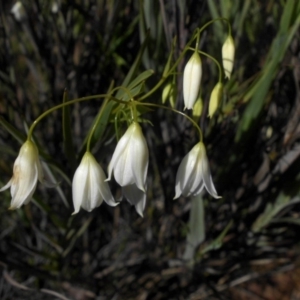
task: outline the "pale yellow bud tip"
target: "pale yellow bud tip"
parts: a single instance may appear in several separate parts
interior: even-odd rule
[[[223,84],[220,82],[218,82],[215,86],[212,92],[210,97],[209,108],[208,117],[210,117],[210,118],[214,115],[218,108],[222,97],[223,89]]]

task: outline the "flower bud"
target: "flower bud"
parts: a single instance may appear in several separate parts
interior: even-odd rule
[[[233,67],[234,60],[235,48],[233,39],[231,35],[228,35],[222,47],[222,58],[225,75],[229,80],[230,78]]]
[[[184,110],[185,109],[192,109],[197,98],[199,93],[200,86],[202,74],[202,67],[201,60],[200,56],[196,50],[187,63],[184,70],[183,79],[183,95],[185,106]]]
[[[215,86],[212,92],[210,97],[209,108],[208,117],[210,117],[211,118],[215,113],[218,108],[222,97],[223,89],[223,84],[220,82],[218,82]]]
[[[172,87],[172,85],[173,84],[169,83],[164,87],[162,94],[162,104],[166,104],[165,103],[170,94]]]
[[[164,105],[167,99],[168,99],[171,106],[173,109],[175,106],[175,102],[177,95],[177,89],[175,84],[173,83],[169,83],[164,87],[162,95],[162,102]]]
[[[193,109],[193,113],[192,115],[194,120],[197,121],[198,121],[202,113],[203,109],[203,101],[201,97],[199,97],[195,103]]]

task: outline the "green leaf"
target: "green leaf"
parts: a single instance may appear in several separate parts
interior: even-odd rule
[[[100,140],[107,126],[110,115],[113,108],[116,104],[112,101],[107,104],[107,105],[101,118],[97,126],[91,141],[91,149],[96,142]],[[137,56],[122,84],[122,86],[123,86],[127,87],[132,80],[136,72],[138,71],[144,51],[148,42],[148,35],[147,35],[145,40],[141,47]],[[82,145],[80,153],[81,157],[85,151],[85,147],[87,142],[88,136],[89,135],[87,135]],[[122,89],[119,89],[115,96],[117,99],[121,99],[120,96],[122,96],[124,92]],[[96,116],[93,123],[90,128],[89,132],[91,131],[97,118],[97,116]],[[109,89],[109,92],[112,88],[112,84]]]
[[[229,230],[233,224],[233,222],[231,219],[230,221],[227,225],[219,235],[219,236],[203,249],[201,250],[200,254],[201,256],[206,253],[212,250],[215,250],[221,248],[222,244],[223,244],[223,240]]]
[[[0,123],[9,134],[11,134],[21,145],[26,140],[26,136],[14,127],[9,123],[1,116],[0,117]]]
[[[286,207],[293,204],[298,203],[300,202],[300,198],[296,197],[291,200],[289,195],[287,195],[283,192],[281,192],[274,203],[268,203],[266,207],[264,212],[256,219],[251,228],[253,232],[259,232],[271,222],[272,222],[276,215]]]
[[[138,75],[128,86],[128,89],[132,89],[147,79],[154,74],[154,71],[150,69],[151,70],[147,70]]]
[[[273,80],[277,73],[279,65],[283,58],[287,49],[299,26],[300,22],[300,15],[298,14],[296,19],[292,21],[291,7],[294,3],[294,0],[289,0],[284,7],[284,11],[281,19],[279,32],[273,41],[271,48],[261,75],[255,82],[255,83],[245,96],[245,101],[250,100],[245,110],[239,125],[235,139],[236,142],[249,139],[259,122],[257,121],[263,109],[269,98],[268,94]],[[299,10],[298,6],[297,10]]]

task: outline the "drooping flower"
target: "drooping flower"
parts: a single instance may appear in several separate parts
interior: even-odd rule
[[[39,157],[38,150],[35,144],[31,141],[27,140],[22,146],[13,167],[13,175],[9,182],[5,186],[0,189],[0,193],[10,187],[11,189],[11,194],[12,198],[10,208],[8,209],[16,209],[27,203],[31,200],[32,196],[36,189],[38,179],[43,184],[43,173],[40,162]]]
[[[198,97],[200,86],[202,74],[202,67],[201,60],[200,56],[196,50],[187,63],[184,70],[183,79],[183,96],[185,105],[185,109],[193,109],[194,104]]]
[[[26,17],[26,12],[23,5],[21,1],[17,1],[13,6],[10,11],[18,22],[23,21]]]
[[[225,78],[226,76],[229,80],[232,72],[234,60],[235,48],[233,39],[231,35],[228,35],[222,47],[222,59],[225,76]]]
[[[93,156],[90,152],[86,152],[83,157],[79,166],[76,170],[73,179],[72,185],[72,189],[74,209],[74,214],[78,213],[81,207],[89,212],[102,204],[103,200],[110,206],[115,206],[119,204],[115,201],[112,195],[108,183],[104,181],[106,177],[104,172]]]
[[[218,82],[213,89],[213,90],[210,97],[208,113],[208,117],[213,117],[219,106],[222,98],[223,92],[223,84],[220,82]]]
[[[108,180],[111,179],[113,172],[116,182],[123,187],[123,192],[126,198],[131,204],[135,205],[137,211],[141,216],[145,205],[146,193],[146,179],[148,166],[149,154],[147,144],[139,124],[135,122],[133,122],[119,141],[117,145],[108,168]]]
[[[202,142],[198,142],[192,149],[183,159],[180,165],[176,176],[175,195],[174,199],[179,198],[181,194],[186,197],[198,195],[203,189],[205,187],[209,194],[215,198],[221,198],[219,197],[213,183],[210,171],[209,164],[206,154],[205,146]]]

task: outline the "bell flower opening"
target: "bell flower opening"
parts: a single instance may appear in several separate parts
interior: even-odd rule
[[[183,95],[185,107],[184,109],[193,109],[194,104],[198,97],[200,86],[202,74],[202,68],[201,59],[199,54],[196,50],[187,63],[184,70],[183,79]]]
[[[178,169],[176,177],[175,191],[175,195],[174,199],[178,199],[181,195],[185,197],[194,196],[199,195],[205,186],[208,193],[215,198],[221,198],[218,195],[213,183],[210,171],[209,164],[206,154],[205,146],[201,141],[192,148],[192,149],[183,159]]]
[[[16,209],[20,207],[24,204],[29,203],[36,189],[38,180],[43,184],[43,173],[40,162],[39,157],[38,150],[35,144],[31,141],[27,140],[21,147],[17,158],[14,164],[13,169],[13,175],[9,182],[5,186],[0,189],[0,193],[1,192],[11,187],[11,197],[12,195],[11,204],[9,209]]]
[[[74,214],[78,213],[81,207],[87,211],[91,211],[102,204],[103,200],[110,206],[115,206],[119,204],[115,201],[112,195],[108,183],[104,181],[106,177],[104,172],[93,156],[90,152],[86,152],[83,157],[80,164],[76,170],[73,178],[72,185],[72,190],[74,209]]]
[[[127,200],[131,205],[135,205],[135,208],[138,214],[142,217],[143,217],[143,212],[145,208],[146,202],[146,193],[137,188],[138,187],[134,184],[129,185],[125,186],[122,189],[123,194]]]

